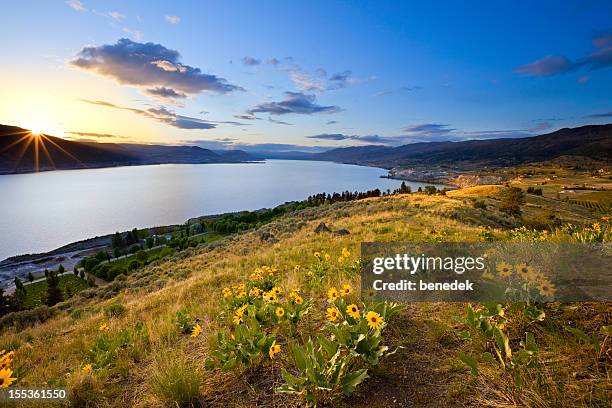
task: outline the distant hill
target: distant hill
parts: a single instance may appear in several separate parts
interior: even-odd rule
[[[336,161],[346,163],[365,164],[386,167],[409,166],[444,165],[457,167],[482,166],[508,166],[534,162],[540,162],[573,157],[580,159],[586,158],[608,162],[612,161],[612,124],[605,125],[591,125],[574,128],[566,128],[547,134],[527,138],[505,139],[474,140],[459,142],[439,142],[407,144],[397,147],[373,146],[351,147],[334,149],[320,154],[313,155],[313,159]]]
[[[216,153],[210,150],[195,146],[175,146],[101,143],[78,141],[72,141],[53,136],[45,135],[35,138],[28,130],[13,126],[0,125],[0,174],[53,170],[58,169],[70,169],[172,163],[192,163],[196,164],[238,162],[253,160],[246,152],[238,151],[227,151]],[[38,166],[35,164],[38,156]]]

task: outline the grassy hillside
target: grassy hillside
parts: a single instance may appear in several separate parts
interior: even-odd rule
[[[326,318],[328,288],[349,285],[357,293],[359,286],[358,256],[361,242],[380,241],[445,242],[449,241],[509,240],[509,230],[524,223],[498,211],[497,187],[480,187],[443,196],[408,194],[337,203],[290,213],[264,227],[180,252],[167,260],[157,261],[119,281],[94,289],[86,289],[70,300],[53,308],[54,315],[42,323],[18,328],[4,328],[0,338],[0,349],[15,350],[13,365],[18,386],[68,387],[72,406],[147,407],[178,406],[304,406],[304,399],[299,395],[273,392],[284,383],[283,369],[296,373],[290,351],[291,343],[304,342],[330,325]],[[511,346],[517,349],[526,329],[533,333],[539,347],[535,368],[502,369],[498,365],[481,362],[478,377],[459,359],[460,354],[491,350],[492,344],[475,338],[468,342],[461,333],[466,331],[465,304],[409,303],[397,316],[386,318],[382,342],[397,353],[382,358],[378,366],[367,366],[369,377],[350,395],[333,398],[321,390],[320,401],[337,407],[442,406],[529,406],[546,407],[605,406],[612,396],[609,385],[610,349],[607,335],[599,330],[612,322],[612,307],[608,304],[547,305],[545,321],[528,322],[508,309],[506,329]],[[240,333],[231,321],[241,283],[253,284],[252,274],[264,265],[275,269],[270,278],[286,294],[299,286],[304,303],[314,303],[295,328],[278,323],[264,328],[262,335],[267,337],[279,326],[275,339],[281,350],[270,359],[267,349],[251,363],[226,370],[205,368],[205,363],[218,348],[217,333],[225,333],[227,345]],[[550,211],[562,222],[587,226],[601,220],[583,207],[543,197],[530,196],[523,209],[525,220],[543,220]],[[333,230],[348,229],[349,235],[313,232],[322,221]],[[547,239],[573,239],[566,232],[552,231]],[[298,308],[294,301],[282,300],[287,312]],[[344,297],[363,308],[356,293]],[[567,324],[586,335],[563,330]],[[484,200],[485,208],[474,207],[475,200]],[[223,288],[233,292],[224,299]],[[275,323],[289,317],[272,317]]]

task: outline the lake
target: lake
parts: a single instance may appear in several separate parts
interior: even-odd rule
[[[260,163],[220,164],[193,164],[141,166],[47,172],[0,176],[0,189],[2,196],[0,203],[0,260],[19,254],[45,252],[75,241],[139,227],[148,227],[183,223],[189,218],[206,215],[276,206],[287,201],[300,200],[319,192],[365,191],[377,188],[384,190],[397,188],[401,182],[379,177],[388,173],[384,169],[315,161],[281,160],[269,160]],[[425,184],[410,182],[413,190]]]

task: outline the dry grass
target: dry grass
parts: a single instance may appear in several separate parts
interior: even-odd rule
[[[209,406],[297,406],[297,398],[274,394],[273,388],[281,383],[279,367],[268,363],[254,371],[203,373],[203,362],[211,347],[212,339],[219,327],[214,318],[219,312],[219,300],[222,287],[244,280],[257,266],[272,265],[279,269],[284,287],[297,286],[302,280],[301,274],[294,272],[294,265],[307,265],[313,262],[312,252],[322,250],[332,254],[333,261],[345,246],[357,258],[361,241],[473,241],[477,239],[478,225],[491,225],[490,216],[475,209],[456,191],[447,197],[416,194],[369,199],[314,208],[281,218],[262,228],[280,241],[274,245],[260,239],[261,230],[248,232],[213,245],[202,245],[162,262],[152,265],[128,278],[125,287],[105,300],[81,298],[70,308],[84,310],[79,318],[71,318],[68,310],[44,323],[18,332],[5,331],[0,338],[0,348],[17,349],[15,359],[21,387],[49,385],[67,387],[74,391],[85,389],[110,406],[176,406],[176,400],[188,405],[194,401]],[[458,401],[474,401],[474,389],[466,386],[472,381],[466,371],[451,364],[460,345],[452,333],[456,324],[453,317],[461,311],[458,305],[423,305],[411,308],[391,340],[394,344],[417,347],[394,357],[392,368],[405,373],[416,370],[410,377],[428,379],[436,383],[425,387],[412,401],[423,400],[423,406],[457,405]],[[95,384],[84,381],[79,369],[95,357],[91,350],[100,336],[115,339],[127,332],[132,336],[130,342],[118,350],[108,365],[95,370]],[[181,334],[173,318],[179,310],[198,320],[204,330],[197,339]],[[504,377],[495,377],[475,394],[486,396],[486,403],[501,404],[508,399],[498,386]],[[313,232],[319,222],[325,222],[333,229],[348,228],[350,235],[317,234]],[[120,316],[106,317],[104,307],[115,303],[121,303],[127,311]],[[479,186],[467,192],[468,197],[491,194],[494,186]],[[356,406],[368,406],[372,395],[358,393],[353,400]],[[398,395],[385,394],[378,400],[379,406],[388,406]],[[383,374],[378,372],[371,384],[398,384],[397,380],[385,383]],[[570,381],[572,386],[583,392],[586,386]],[[134,330],[138,326],[146,326],[146,336]],[[108,324],[109,332],[100,332],[99,327],[104,323]],[[405,397],[415,390],[406,387],[401,391]],[[173,377],[183,377],[177,384],[170,383]],[[431,356],[418,355],[419,347]],[[455,399],[439,402],[450,394]],[[358,286],[358,276],[352,276],[354,285]],[[200,384],[197,393],[191,380]],[[440,379],[448,380],[446,384],[439,384]],[[199,396],[192,400],[184,395]]]

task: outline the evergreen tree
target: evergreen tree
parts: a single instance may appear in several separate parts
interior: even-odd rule
[[[58,270],[58,274],[60,274],[61,276],[61,274],[65,273],[66,270],[63,265],[64,264],[60,264]]]
[[[79,275],[81,279],[85,279],[85,272],[83,268],[81,271],[80,269]]]
[[[23,286],[20,288],[16,288],[16,289],[12,298],[13,304],[13,310],[19,311],[24,309],[24,305],[26,297],[27,296],[25,288]]]
[[[49,276],[49,272],[48,269],[45,269],[44,272],[45,277],[48,277]]]
[[[20,278],[19,277],[15,277],[14,279],[16,290],[23,290],[25,293],[25,288]]]
[[[30,282],[31,284],[34,280],[34,275],[30,272],[28,272],[28,279]]]
[[[11,312],[13,308],[11,303],[11,299],[8,297],[4,295],[4,290],[1,286],[0,289],[0,316],[3,316],[8,313]]]
[[[46,302],[48,306],[52,306],[62,301],[63,301],[63,295],[61,290],[59,286],[59,278],[56,272],[53,271],[49,272],[46,280],[47,282],[47,300]]]

